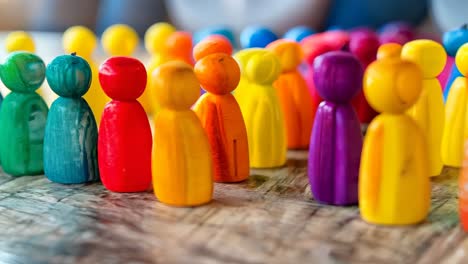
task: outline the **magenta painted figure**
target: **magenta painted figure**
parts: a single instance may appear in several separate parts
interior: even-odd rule
[[[318,107],[312,132],[309,152],[308,169],[309,180],[314,198],[321,203],[336,205],[351,205],[358,203],[358,180],[360,160],[362,145],[362,136],[358,117],[351,103],[352,98],[360,91],[362,85],[363,69],[358,59],[350,53],[341,51],[331,51],[316,58],[313,66],[315,87],[320,95],[324,100]]]

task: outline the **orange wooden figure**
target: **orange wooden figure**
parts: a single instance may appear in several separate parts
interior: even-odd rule
[[[180,60],[185,62],[193,66],[194,64],[192,56],[192,47],[193,43],[191,34],[187,32],[181,31],[176,31],[170,35],[166,41],[166,50],[169,61],[174,60]]]
[[[177,206],[194,206],[206,203],[212,200],[213,186],[213,169],[212,158],[208,138],[197,116],[190,108],[196,101],[199,96],[199,84],[191,66],[183,62],[173,61],[162,65],[153,72],[151,87],[155,91],[155,96],[161,108],[155,118],[155,129],[153,145],[152,164],[153,185],[156,196],[161,203]]]
[[[238,182],[247,179],[249,175],[249,155],[247,135],[245,124],[240,108],[235,98],[231,93],[238,85],[240,78],[240,69],[237,63],[228,52],[233,50],[226,47],[231,45],[228,39],[212,38],[208,38],[195,46],[194,57],[199,59],[195,66],[195,73],[199,81],[206,93],[202,95],[194,106],[194,110],[200,119],[202,124],[209,138],[214,165],[214,180],[218,182]]]
[[[277,55],[281,62],[282,68],[282,72],[278,79],[274,82],[274,86],[278,94],[285,121],[287,138],[287,145],[289,149],[308,149],[313,124],[315,115],[312,98],[309,92],[306,82],[298,70],[298,67],[301,63],[303,59],[303,53],[300,44],[290,40],[280,39],[269,44],[267,48]]]

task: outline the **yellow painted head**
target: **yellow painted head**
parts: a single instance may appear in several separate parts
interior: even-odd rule
[[[281,63],[282,71],[285,72],[295,71],[300,64],[303,60],[304,55],[301,47],[299,43],[290,40],[284,39],[279,39],[269,44],[266,48],[271,51],[276,55],[277,55]]]
[[[200,94],[200,85],[194,72],[192,67],[187,63],[180,61],[171,61],[161,65],[153,71],[151,80],[150,87],[155,93],[157,101],[161,107],[176,110],[189,110],[192,105],[196,102]]]
[[[170,24],[165,22],[154,23],[151,27],[149,27],[145,33],[144,40],[145,48],[150,54],[154,54],[164,52],[165,48],[166,42],[170,35],[176,31],[176,28]]]
[[[401,54],[401,58],[407,60],[411,61],[418,65],[422,69],[423,77],[427,79],[431,78],[435,78],[441,73],[445,66],[447,58],[447,55],[442,45],[432,40],[424,39],[420,39],[409,42],[404,45]]]
[[[401,54],[402,47],[403,46],[397,43],[387,43],[382,45],[378,48],[377,55],[377,59],[390,58],[399,58]]]
[[[97,39],[93,31],[86,27],[82,26],[74,26],[67,29],[64,33],[62,38],[62,42],[63,48],[66,53],[71,53],[76,52],[80,56],[85,58],[89,58],[92,54],[96,48],[97,43]]]
[[[278,57],[272,52],[268,50],[260,48],[253,48],[249,49],[245,49],[236,53],[234,57],[238,62],[241,69],[242,77],[246,78],[251,81],[255,83],[264,84],[270,84],[274,82],[278,77],[281,72],[281,63]]]
[[[456,59],[455,59],[457,67],[462,74],[466,77],[468,77],[468,43],[463,45],[458,49],[456,56]]]
[[[35,45],[34,41],[32,37],[29,33],[22,31],[14,31],[16,32],[12,32],[6,37],[5,44],[6,51],[9,53],[16,51],[25,51],[33,53],[35,52]]]
[[[131,56],[135,51],[138,45],[139,40],[137,32],[134,29],[127,25],[121,24],[118,24],[111,26],[105,30],[102,36],[101,42],[104,49],[109,55],[114,56]]]
[[[363,85],[364,93],[367,100],[372,107],[379,112],[386,113],[400,114],[412,106],[417,101],[422,89],[422,73],[420,69],[415,63],[397,58],[384,58],[373,62],[368,67],[364,76]]]

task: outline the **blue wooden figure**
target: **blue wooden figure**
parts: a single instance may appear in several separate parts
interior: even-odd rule
[[[3,101],[0,112],[0,157],[3,169],[6,173],[15,176],[43,174],[43,139],[48,110],[47,106],[43,99],[35,92],[41,85],[45,78],[45,65],[41,58],[34,54],[27,52],[14,52],[9,54],[0,68],[0,77],[5,86],[12,91]]]
[[[92,72],[89,64],[83,58],[73,55],[63,55],[56,58],[47,66],[46,73],[46,77],[50,87],[54,92],[60,96],[51,106],[45,130],[44,145],[44,172],[48,179],[54,182],[66,184],[74,184],[94,181],[99,179],[99,175],[97,161],[97,127],[95,119],[91,109],[88,104],[82,97],[88,90],[90,86],[92,77]]]
[[[270,43],[278,39],[277,35],[269,29],[265,27],[261,26],[249,26],[242,31],[240,35],[240,43],[242,49],[253,48],[257,47],[260,48],[264,48]]]
[[[316,31],[306,26],[297,26],[290,29],[284,34],[283,38],[292,40],[298,42],[299,42],[306,37],[307,37],[316,33]]]
[[[465,24],[461,27],[444,33],[443,38],[443,45],[450,59],[452,65],[451,66],[450,74],[445,85],[443,94],[444,98],[444,102],[446,101],[452,85],[453,81],[458,77],[462,77],[462,75],[455,64],[453,59],[455,56],[458,50],[463,44],[468,43],[468,25]]]

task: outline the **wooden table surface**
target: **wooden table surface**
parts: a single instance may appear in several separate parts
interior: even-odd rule
[[[216,184],[214,199],[210,204],[195,208],[176,208],[166,206],[158,202],[152,192],[127,194],[109,192],[99,183],[80,185],[64,185],[52,183],[43,176],[28,176],[16,178],[1,174],[0,181],[0,263],[451,263],[468,263],[468,237],[459,226],[457,206],[457,170],[446,168],[442,174],[433,180],[433,195],[431,212],[426,222],[420,225],[405,227],[385,227],[368,224],[360,219],[358,207],[337,207],[320,205],[311,198],[306,171],[307,152],[289,152],[287,167],[269,170],[252,170],[250,180],[239,184]]]

